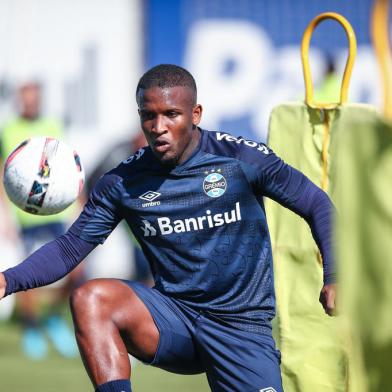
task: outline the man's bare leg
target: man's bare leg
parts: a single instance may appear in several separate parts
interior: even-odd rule
[[[119,280],[111,279],[96,279],[86,283],[74,291],[71,297],[71,307],[74,323],[76,337],[83,361],[90,378],[95,387],[113,380],[129,380],[131,373],[131,368],[128,353],[147,361],[151,361],[154,357],[159,342],[159,332],[150,313],[144,304],[129,286]]]

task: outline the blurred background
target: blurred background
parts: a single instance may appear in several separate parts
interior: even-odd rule
[[[144,142],[140,135],[134,92],[138,80],[145,70],[160,63],[173,63],[184,66],[195,76],[199,91],[199,101],[204,107],[202,127],[213,130],[226,130],[235,135],[266,141],[270,110],[279,103],[292,100],[303,101],[304,89],[300,55],[300,42],[306,26],[317,14],[327,11],[338,12],[347,18],[354,28],[358,43],[358,51],[350,87],[349,101],[375,104],[379,108],[382,95],[376,61],[370,41],[371,0],[344,1],[334,0],[144,0],[0,0],[0,130],[19,112],[18,93],[20,87],[33,81],[39,83],[41,90],[40,115],[55,118],[62,123],[65,139],[79,154],[91,185],[102,173],[126,158]],[[15,391],[79,391],[92,389],[79,358],[64,356],[50,345],[48,354],[39,360],[30,358],[23,352],[21,318],[16,310],[17,295],[0,302],[0,390]],[[126,229],[119,226],[103,247],[97,248],[84,264],[83,279],[101,276],[133,278],[149,282],[148,275],[138,263],[139,257]],[[326,21],[317,28],[311,42],[310,59],[315,89],[322,92],[328,74],[336,76],[335,88],[344,67],[347,54],[347,40],[343,28],[335,22]],[[170,375],[137,363],[132,381],[136,390],[185,391],[208,391],[204,377],[187,377]],[[0,212],[0,266],[2,270],[20,261],[23,256],[18,223],[7,203],[3,203]],[[61,311],[69,323],[68,309],[65,303]],[[39,306],[47,307],[45,294]]]

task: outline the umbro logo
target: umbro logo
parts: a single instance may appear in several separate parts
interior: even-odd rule
[[[143,208],[148,207],[156,206],[161,204],[161,202],[159,201],[153,201],[161,195],[161,193],[152,191],[148,191],[138,197],[141,199],[147,201],[147,203],[143,203],[142,206]]]
[[[140,196],[138,197],[141,199],[147,201],[152,201],[161,195],[161,193],[156,192],[152,191],[148,191],[146,192]]]
[[[269,388],[260,389],[259,392],[276,392],[276,390],[272,387],[267,387]]]

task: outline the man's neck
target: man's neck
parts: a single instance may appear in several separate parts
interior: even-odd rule
[[[195,126],[195,128],[192,132],[192,137],[188,145],[184,151],[182,155],[176,164],[180,164],[186,161],[192,154],[197,147],[199,143],[199,141],[201,137],[201,132],[199,128]]]

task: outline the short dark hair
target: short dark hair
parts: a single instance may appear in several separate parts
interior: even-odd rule
[[[181,86],[187,87],[191,89],[194,95],[194,100],[196,104],[197,98],[197,90],[196,83],[193,77],[190,72],[183,68],[179,66],[172,64],[161,64],[152,68],[145,73],[140,79],[137,86],[136,91],[136,99],[138,94],[139,90],[146,89],[154,87],[165,88]]]

